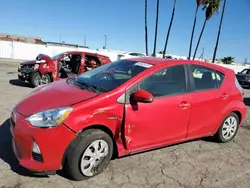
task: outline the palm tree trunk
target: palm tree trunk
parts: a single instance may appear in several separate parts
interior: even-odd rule
[[[157,39],[158,27],[158,23],[159,9],[159,0],[157,0],[157,4],[156,17],[155,33],[154,46],[153,55],[155,58],[156,54],[156,47]]]
[[[147,5],[148,1],[146,0],[145,1],[145,44],[146,52],[146,56],[148,56],[148,36],[147,21]]]
[[[167,34],[164,48],[163,53],[163,59],[166,53],[167,46],[168,42],[171,29],[174,16],[175,12],[176,4],[177,0],[175,0],[174,3],[172,14],[171,20],[169,26]]]
[[[217,50],[219,42],[221,29],[222,23],[223,23],[224,13],[226,5],[226,0],[224,0],[223,10],[222,13],[220,23],[218,32],[217,39],[214,51],[213,58],[212,62],[214,63],[215,61]]]
[[[191,37],[189,50],[189,54],[188,58],[190,61],[191,56],[191,52],[192,48],[193,38],[196,25],[197,15],[199,6],[197,3],[196,11],[195,12],[195,16],[193,26]]]
[[[193,59],[194,60],[196,56],[196,55],[200,42],[201,39],[206,25],[207,21],[206,17],[205,19],[202,30],[201,31],[197,44],[194,52]]]

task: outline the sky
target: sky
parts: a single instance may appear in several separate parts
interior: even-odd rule
[[[86,43],[91,49],[102,48],[104,45],[104,35],[107,35],[107,48],[115,50],[133,51],[145,53],[144,12],[144,0],[2,0],[0,8],[0,32],[4,32],[23,35],[43,37],[44,41],[52,41],[56,42],[63,41],[74,44],[84,45],[84,39],[86,35]],[[217,54],[217,58],[221,58],[227,56],[233,56],[237,62],[244,62],[246,57],[250,63],[250,0],[227,0],[227,5],[225,12],[220,41]],[[171,54],[187,56],[189,48],[192,27],[196,5],[196,0],[177,0],[177,5],[167,50]],[[220,13],[215,14],[209,21],[206,27],[197,55],[200,56],[204,47],[204,58],[212,58],[220,20],[221,12],[221,8]],[[174,0],[160,0],[159,20],[157,46],[157,52],[163,50],[167,31],[171,15]],[[150,55],[153,51],[156,11],[156,0],[148,0],[148,9],[149,49]],[[205,13],[200,9],[198,13],[197,27],[195,33],[193,51],[204,20]]]

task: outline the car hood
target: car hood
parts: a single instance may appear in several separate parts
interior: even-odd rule
[[[25,61],[20,64],[22,65],[32,65],[36,63],[36,61],[35,60],[31,60],[29,61]]]
[[[87,91],[68,84],[64,78],[63,80],[57,81],[34,89],[26,96],[16,105],[16,110],[20,113],[25,116],[28,116],[38,112],[50,109],[70,106],[79,102],[84,101],[97,96],[98,94]]]

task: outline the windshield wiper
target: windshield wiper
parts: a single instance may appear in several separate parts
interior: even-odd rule
[[[67,82],[80,88],[81,89],[88,89],[94,92],[99,94],[105,92],[107,92],[107,90],[103,88],[97,87],[99,86],[94,86],[85,82],[79,81],[77,81],[77,77],[73,77],[75,78],[69,78],[68,77]]]
[[[82,89],[83,89],[87,88],[96,93],[101,93],[98,89],[98,87],[96,87],[84,82],[79,82],[75,80],[74,79],[74,84],[78,86]]]
[[[74,81],[84,86],[89,88],[90,89],[95,92],[100,93],[97,89],[97,87],[95,87],[87,83],[83,82],[80,82]]]

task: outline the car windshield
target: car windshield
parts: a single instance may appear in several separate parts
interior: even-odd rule
[[[63,52],[65,53],[61,53],[56,55],[52,57],[51,56],[51,60],[54,60],[52,61],[56,60],[56,59],[61,57],[65,55],[67,53]]]
[[[82,74],[75,78],[76,85],[77,84],[81,84],[85,86],[87,85],[91,87],[92,89],[94,88],[100,92],[106,92],[114,89],[121,85],[133,77],[140,73],[146,69],[147,69],[154,65],[152,64],[141,62],[130,60],[118,60],[91,70]]]
[[[243,69],[245,70],[241,71],[241,74],[250,74],[250,69]]]

